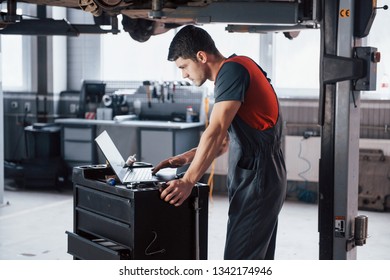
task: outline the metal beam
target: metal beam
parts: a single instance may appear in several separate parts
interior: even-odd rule
[[[65,19],[57,20],[46,18],[44,19],[23,19],[19,22],[13,24],[9,24],[7,27],[2,30],[0,30],[0,34],[9,35],[18,35],[53,36],[53,35],[60,36],[78,36],[81,34],[104,34],[111,33],[115,34],[119,33],[119,29],[113,28],[107,30],[100,27],[100,25],[86,24],[72,24]]]
[[[317,25],[305,25],[299,24],[287,26],[267,25],[236,25],[228,24],[226,28],[227,32],[252,33],[260,33],[279,32],[298,31],[312,29],[318,29]]]
[[[37,41],[37,86],[38,94],[45,95],[49,94],[48,93],[47,76],[48,67],[47,46],[47,38],[43,36],[38,36]],[[37,16],[42,19],[46,18],[46,6],[37,6]]]
[[[298,23],[299,19],[299,2],[260,2],[252,1],[242,2],[213,2],[205,6],[196,8],[189,6],[180,6],[171,12],[166,12],[165,15],[170,18],[177,18],[181,19],[186,18],[195,20],[195,22],[200,24],[205,23],[241,23],[254,23],[284,25],[294,25]]]

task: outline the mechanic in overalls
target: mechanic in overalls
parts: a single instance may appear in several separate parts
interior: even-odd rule
[[[190,194],[193,187],[201,178],[215,158],[229,149],[228,184],[229,206],[227,232],[224,259],[274,259],[278,216],[286,196],[286,173],[284,159],[281,146],[282,122],[277,97],[266,75],[257,64],[248,57],[233,55],[226,59],[217,49],[211,36],[203,29],[189,25],[182,28],[174,37],[169,48],[168,60],[173,61],[182,72],[183,78],[188,78],[197,86],[201,86],[207,79],[215,82],[215,100],[209,124],[202,135],[198,146],[189,151],[162,161],[153,170],[153,174],[163,168],[190,165],[183,178],[168,182],[167,187],[161,190],[161,199],[179,207]]]

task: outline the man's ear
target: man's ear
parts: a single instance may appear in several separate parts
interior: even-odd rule
[[[198,51],[197,55],[196,55],[198,62],[204,63],[207,62],[207,54],[203,51]]]

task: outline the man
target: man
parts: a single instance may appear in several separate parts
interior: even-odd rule
[[[229,145],[228,191],[229,197],[229,214],[224,259],[274,259],[278,215],[284,201],[286,189],[286,176],[284,160],[281,148],[281,138],[282,124],[277,97],[266,75],[257,64],[247,57],[233,55],[227,59],[219,52],[209,34],[202,29],[194,26],[185,26],[174,36],[169,49],[168,60],[173,61],[182,72],[183,78],[189,78],[196,86],[200,86],[207,80],[215,81],[215,100],[209,124],[202,135],[198,147],[182,154],[167,159],[161,162],[153,169],[154,174],[164,167],[179,167],[186,164],[190,165],[183,178],[168,182],[167,187],[161,190],[161,199],[179,207],[190,194],[193,187],[201,178],[216,157],[226,151]]]

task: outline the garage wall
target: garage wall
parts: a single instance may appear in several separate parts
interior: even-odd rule
[[[318,124],[318,109],[319,103],[318,99],[280,99],[281,110],[283,115],[283,119],[285,123],[285,135],[303,136],[305,131],[313,131],[317,137],[320,133],[320,128]],[[367,100],[361,99],[360,138],[375,139],[390,139],[390,100]]]

